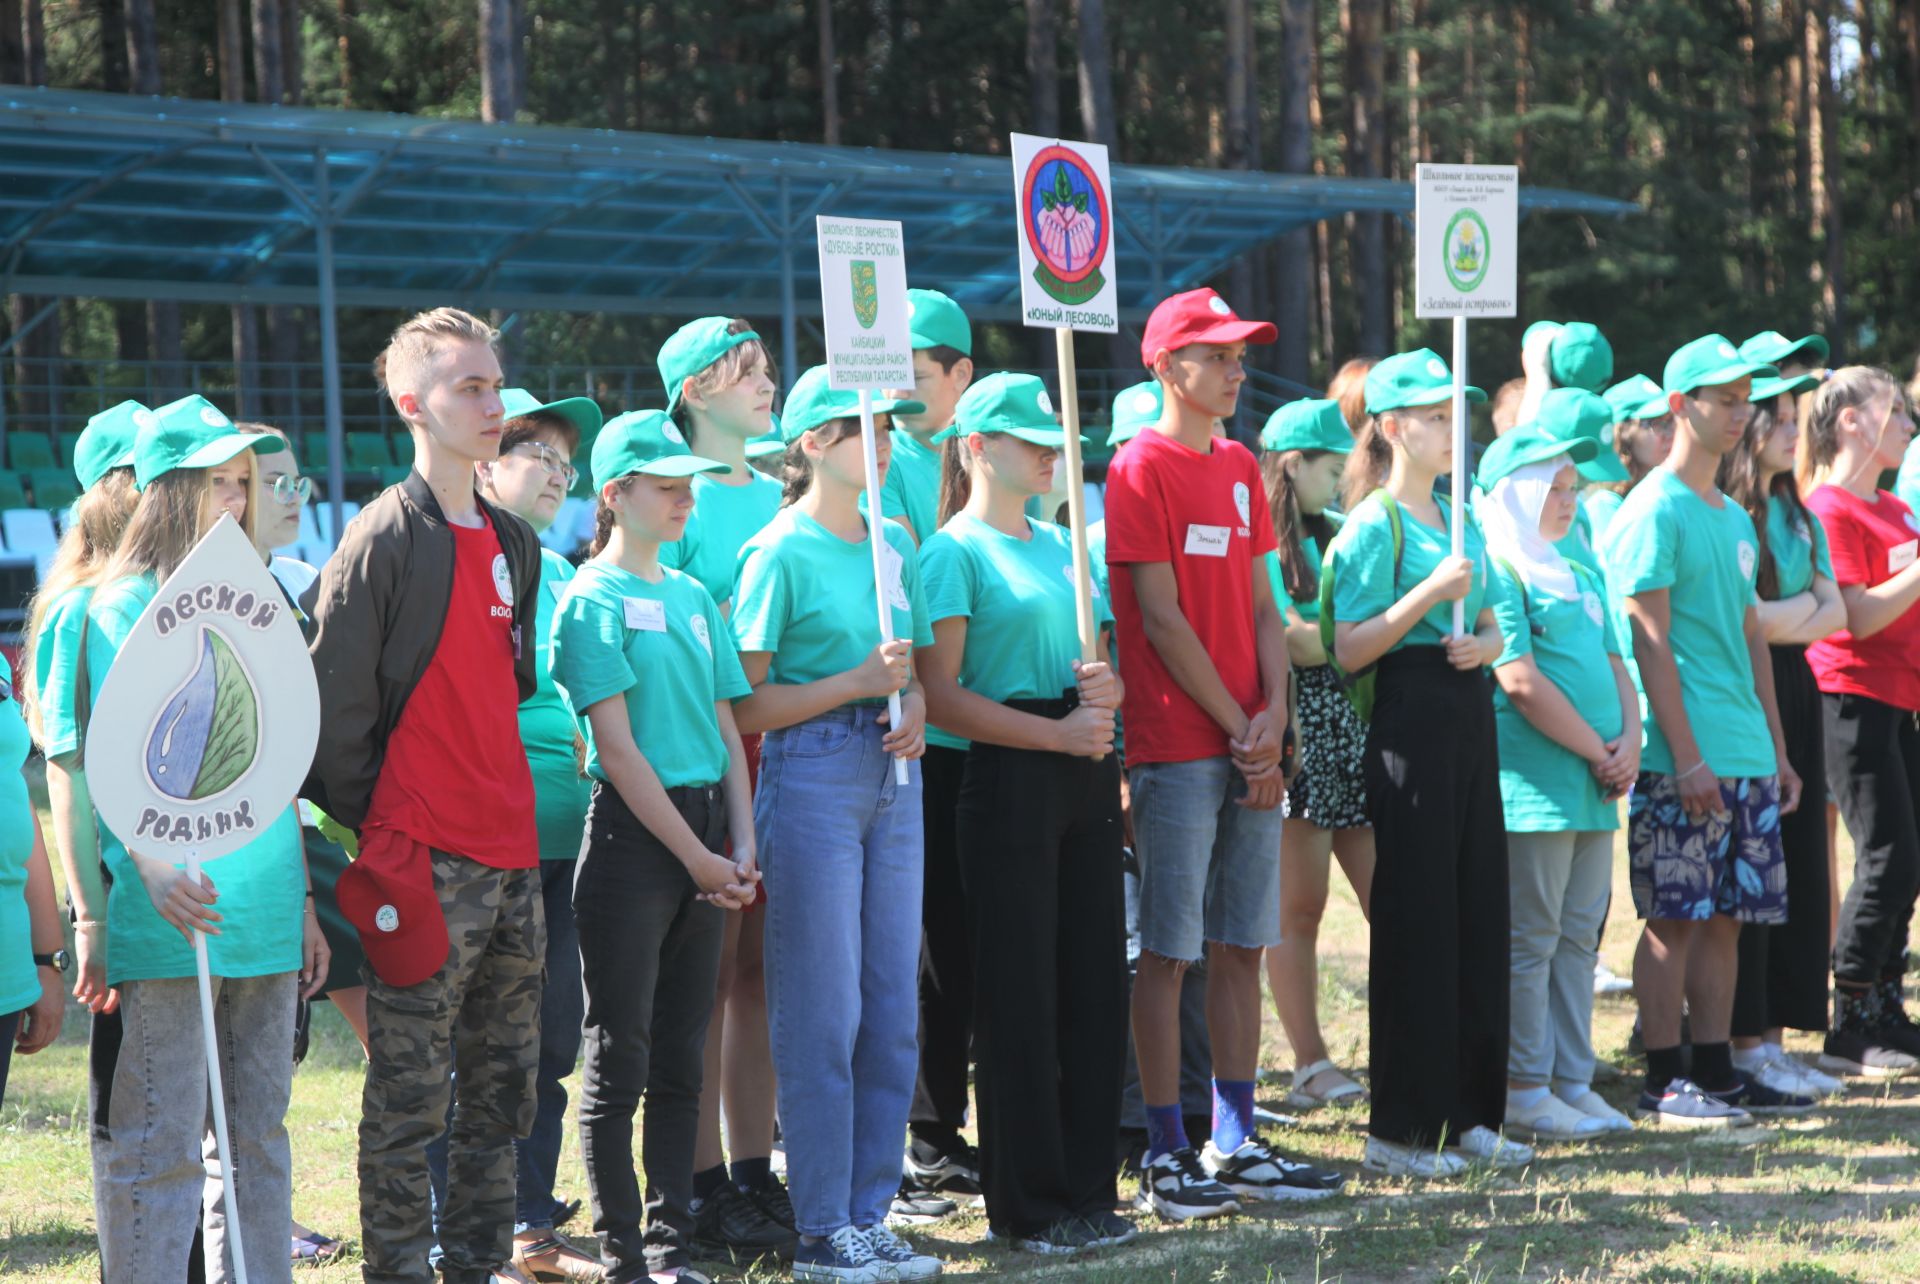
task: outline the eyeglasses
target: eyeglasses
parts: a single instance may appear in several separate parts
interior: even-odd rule
[[[303,502],[310,498],[313,487],[312,479],[307,476],[283,475],[274,478],[270,488],[275,499],[284,504]]]
[[[521,450],[529,450],[533,452],[529,457],[535,459],[549,476],[562,477],[570,490],[579,476],[578,470],[565,460],[557,450],[543,442],[535,441],[516,448],[515,453]]]

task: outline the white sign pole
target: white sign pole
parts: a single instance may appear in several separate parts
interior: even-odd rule
[[[895,639],[883,558],[884,542],[881,487],[877,458],[877,438],[871,390],[862,387],[858,392],[866,493],[869,517],[868,524],[880,635],[883,642]],[[902,717],[900,696],[896,690],[888,695],[889,724],[897,729]],[[895,757],[895,783],[905,786],[909,781],[906,759]]]
[[[1465,556],[1464,532],[1466,517],[1465,495],[1471,483],[1472,462],[1470,451],[1469,413],[1466,395],[1468,349],[1466,316],[1458,315],[1453,318],[1453,470],[1450,491],[1451,509],[1450,522],[1451,554],[1455,557]],[[1465,636],[1464,600],[1456,599],[1453,604],[1453,635]]]
[[[1064,434],[1063,456],[1068,476],[1067,493],[1070,537],[1076,592],[1076,609],[1081,661],[1085,664],[1097,660],[1097,629],[1092,605],[1090,555],[1087,542],[1083,474],[1080,440],[1080,414],[1077,395],[1077,377],[1072,328],[1062,326],[1055,330]]]
[[[204,1047],[217,1151],[221,1168],[227,1245],[231,1252],[234,1278],[237,1284],[247,1284],[248,1276],[244,1255],[242,1228],[244,1224],[236,1204],[237,1182],[229,1133],[215,1024],[209,957],[204,932],[196,928],[192,933],[196,965]],[[186,875],[197,886],[201,879],[200,853],[196,849],[187,853]]]

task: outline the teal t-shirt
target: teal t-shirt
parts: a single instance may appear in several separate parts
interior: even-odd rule
[[[1895,494],[1915,512],[1920,514],[1920,438],[1916,438],[1915,442],[1909,444],[1897,474],[1894,488]]]
[[[582,565],[556,611],[552,634],[553,676],[574,713],[587,744],[587,772],[597,780],[607,780],[587,711],[598,702],[623,694],[634,740],[665,787],[714,784],[724,779],[730,760],[715,711],[715,703],[751,694],[725,621],[709,593],[688,574],[663,567],[660,581],[653,584],[610,562],[596,559]]]
[[[78,684],[82,667],[80,646],[93,589],[79,586],[66,590],[49,605],[40,625],[35,648],[35,690],[38,704],[43,753],[52,760],[79,749],[85,731],[79,720]]]
[[[1591,541],[1597,552],[1611,522],[1624,500],[1624,496],[1612,490],[1596,487],[1588,490],[1581,496],[1580,509],[1587,523]]]
[[[790,505],[742,548],[731,623],[739,651],[772,653],[767,680],[792,686],[817,681],[858,667],[878,645],[878,615],[870,544],[844,540]],[[914,541],[897,522],[883,521],[886,543],[883,554],[893,637],[926,647],[933,639]]]
[[[1776,566],[1779,599],[1790,598],[1810,589],[1816,575],[1832,580],[1834,576],[1823,526],[1817,514],[1801,505],[1796,511],[1778,495],[1771,495],[1768,503],[1767,544]]]
[[[1772,739],[1757,694],[1744,632],[1746,610],[1752,605],[1758,552],[1754,526],[1743,508],[1722,496],[1717,507],[1698,496],[1664,465],[1654,470],[1631,492],[1610,526],[1606,547],[1608,582],[1621,597],[1669,588],[1672,646],[1688,720],[1699,748],[1714,775],[1731,778],[1772,776],[1777,770]],[[1672,752],[1656,718],[1650,718],[1643,758],[1644,771],[1671,774],[1675,769]]]
[[[1623,732],[1624,719],[1609,657],[1621,651],[1607,614],[1600,577],[1576,565],[1574,574],[1579,596],[1571,601],[1520,588],[1502,567],[1498,572],[1508,582],[1494,609],[1504,645],[1495,669],[1531,654],[1542,675],[1556,686],[1602,739],[1610,741]],[[1496,684],[1494,703],[1499,746],[1500,780],[1506,827],[1513,832],[1609,831],[1618,828],[1618,812],[1585,761],[1535,728]]]
[[[1080,654],[1071,537],[1064,528],[1028,518],[1030,536],[1024,540],[1006,534],[962,511],[923,544],[920,559],[931,621],[962,617],[969,621],[959,681],[969,690],[996,702],[1018,699],[1056,699],[1076,684],[1073,666]],[[1093,605],[1097,627],[1110,629],[1113,619],[1104,588],[1095,583]]]
[[[579,772],[573,716],[552,677],[550,652],[552,625],[556,607],[575,574],[572,564],[559,554],[543,548],[541,576],[534,629],[537,687],[534,695],[519,706],[519,725],[534,785],[539,853],[543,860],[575,859],[579,854],[584,837],[590,787]]]
[[[1290,597],[1285,585],[1283,569],[1277,549],[1265,555],[1264,561],[1275,602],[1289,604],[1296,615],[1304,621],[1313,622],[1318,620],[1318,598],[1317,577],[1314,591],[1302,598]],[[1314,536],[1302,536],[1302,551],[1308,563],[1317,569],[1322,565],[1323,552]],[[1342,514],[1329,510],[1325,514],[1337,533],[1344,521]]]
[[[206,936],[212,975],[233,978],[268,976],[300,969],[305,888],[300,822],[291,800],[245,848],[203,863],[204,874],[217,890],[220,934]],[[181,978],[196,975],[193,946],[156,912],[125,845],[101,819],[99,827],[102,857],[113,877],[108,904],[108,982],[113,986],[132,980]],[[103,586],[95,593],[89,610],[88,659],[91,700],[95,706],[111,663],[158,588],[151,576],[136,576]]]
[[[1402,507],[1403,549],[1397,583],[1390,517],[1381,501],[1370,496],[1352,510],[1329,546],[1334,583],[1333,600],[1336,620],[1356,624],[1378,615],[1418,585],[1450,554],[1450,503],[1439,502],[1443,528],[1425,526]],[[1476,522],[1467,521],[1463,552],[1473,563],[1471,587],[1463,603],[1466,628],[1471,631],[1482,607],[1491,605],[1500,591],[1498,584],[1488,584],[1486,546]],[[1453,601],[1434,605],[1390,651],[1407,646],[1441,646],[1452,633]]]
[[[730,485],[707,474],[695,475],[692,482],[695,504],[680,540],[660,546],[659,560],[663,566],[683,571],[699,582],[719,604],[725,606],[732,597],[739,552],[744,543],[766,525],[781,507],[782,487],[778,481],[750,468],[746,485]]]
[[[42,986],[32,956],[31,918],[26,897],[27,865],[32,852],[37,819],[22,769],[30,748],[30,737],[10,686],[0,679],[0,1014],[17,1012],[40,1000]]]
[[[911,524],[915,538],[923,545],[936,531],[941,469],[941,448],[924,446],[905,428],[896,428],[890,435],[891,454],[888,472],[882,486],[882,514],[889,518],[903,518]]]
[[[1110,605],[1110,573],[1105,554],[1106,536],[1103,518],[1087,526],[1091,581],[1103,600]],[[1114,742],[1116,756],[1124,762],[1124,736],[1120,711],[1115,709]],[[1109,633],[1108,644],[1109,660],[1117,674],[1119,665],[1117,635],[1117,631]]]

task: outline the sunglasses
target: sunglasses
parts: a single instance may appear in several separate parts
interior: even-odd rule
[[[308,500],[312,494],[313,484],[311,477],[303,476],[282,475],[274,479],[270,488],[275,499],[283,504],[291,504]]]
[[[557,450],[543,442],[531,442],[515,448],[511,454],[519,454],[524,451],[532,452],[520,456],[536,460],[548,475],[563,478],[566,486],[571,489],[580,474]]]

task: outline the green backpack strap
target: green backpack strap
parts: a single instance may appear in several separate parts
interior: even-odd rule
[[[1373,703],[1373,664],[1351,674],[1342,670],[1335,659],[1335,619],[1333,611],[1333,560],[1331,546],[1323,559],[1319,598],[1319,632],[1329,665],[1339,678],[1349,701],[1362,721],[1369,721]],[[1394,555],[1393,578],[1393,597],[1398,599],[1404,559],[1404,530],[1399,505],[1384,488],[1378,488],[1366,498],[1379,500],[1387,514]]]

